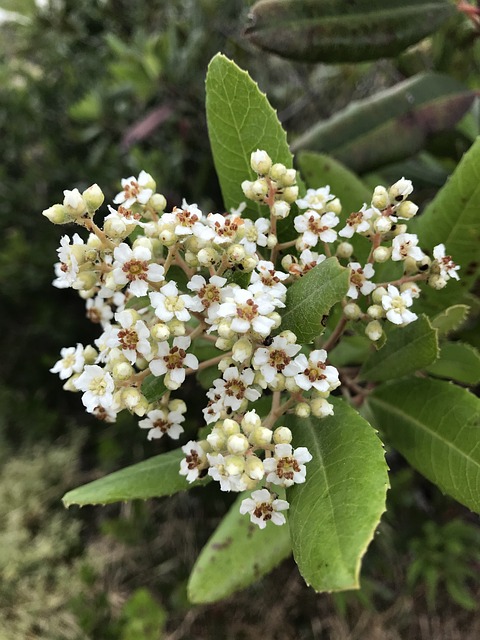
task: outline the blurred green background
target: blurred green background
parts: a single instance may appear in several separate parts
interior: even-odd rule
[[[316,595],[304,585],[292,561],[285,561],[273,574],[246,591],[210,607],[191,607],[186,598],[186,580],[195,559],[231,499],[210,487],[168,499],[65,511],[60,496],[72,487],[165,450],[165,442],[147,443],[134,418],[124,415],[116,425],[100,424],[84,413],[79,396],[63,392],[60,380],[49,372],[63,346],[91,342],[100,332],[86,321],[83,302],[73,291],[51,288],[59,236],[73,231],[49,224],[40,212],[62,198],[63,189],[99,184],[111,201],[122,178],[144,169],[152,174],[171,207],[184,197],[206,209],[222,210],[221,197],[209,149],[204,107],[204,79],[209,59],[220,50],[248,70],[267,94],[292,140],[357,99],[365,99],[422,71],[441,71],[471,90],[478,90],[480,58],[476,26],[463,15],[455,15],[428,39],[394,59],[337,65],[291,62],[257,49],[243,34],[250,3],[237,0],[138,0],[12,0],[0,2],[0,296],[0,640],[69,640],[229,638],[424,639],[480,637],[479,598],[480,536],[477,520],[391,456],[392,478],[390,509],[366,558],[361,592],[337,595]],[[442,183],[479,131],[478,102],[473,101],[467,114],[395,164],[361,172],[368,186],[406,175],[417,184],[420,201],[428,199]]]

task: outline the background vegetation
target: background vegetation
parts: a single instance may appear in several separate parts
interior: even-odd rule
[[[418,203],[426,202],[443,182],[479,132],[478,99],[480,52],[477,23],[453,10],[430,37],[392,59],[331,64],[287,60],[259,49],[244,32],[250,3],[239,0],[186,0],[131,2],[119,0],[0,1],[4,11],[0,31],[0,125],[2,144],[0,163],[0,283],[2,306],[0,380],[0,640],[44,639],[49,640],[161,638],[370,638],[479,638],[480,532],[477,519],[408,469],[396,454],[388,453],[392,474],[391,507],[366,558],[362,591],[338,596],[317,595],[304,586],[293,563],[287,560],[273,574],[240,595],[210,607],[190,607],[186,597],[186,580],[194,561],[230,499],[210,488],[165,500],[65,511],[59,499],[67,489],[164,450],[165,443],[149,443],[128,415],[114,425],[99,424],[84,413],[78,396],[65,393],[58,378],[48,373],[62,347],[93,340],[99,333],[85,320],[83,302],[72,292],[50,287],[60,232],[41,217],[39,212],[60,199],[63,189],[99,183],[110,199],[117,190],[118,179],[145,169],[153,174],[171,206],[184,198],[221,211],[222,204],[209,149],[204,107],[204,78],[209,59],[220,49],[249,71],[278,110],[280,119],[297,149],[320,149],[344,160],[331,118],[354,100],[368,100],[402,81],[417,82],[417,73],[443,73],[430,82],[426,96],[428,113],[439,125],[405,146],[387,132],[382,145],[371,131],[359,133],[363,115],[358,106],[350,114],[350,136],[364,161],[353,167],[369,186],[406,175],[415,182]],[[461,339],[480,347],[479,333],[471,320]],[[450,118],[442,120],[427,99],[436,92],[436,103],[447,104]],[[383,106],[387,126],[397,126],[399,116],[393,107]],[[396,152],[386,156],[380,152],[386,146]]]

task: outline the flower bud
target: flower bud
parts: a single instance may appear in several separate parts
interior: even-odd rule
[[[350,320],[355,320],[359,319],[362,315],[362,311],[358,304],[351,302],[347,303],[343,309],[343,312],[346,318]]]
[[[115,381],[125,381],[129,379],[135,372],[134,368],[133,368],[129,362],[119,362],[114,365],[112,369],[112,376]]]
[[[256,427],[252,432],[249,437],[250,442],[255,446],[263,447],[270,444],[272,439],[273,433],[271,430],[265,427]]]
[[[159,238],[163,245],[167,247],[173,246],[177,241],[177,237],[173,230],[168,228],[164,228],[159,233]]]
[[[353,254],[354,249],[352,244],[348,242],[341,242],[337,247],[336,252],[336,256],[339,258],[343,258],[347,259],[351,257]]]
[[[164,383],[167,389],[172,390],[177,390],[181,385],[182,384],[177,382],[173,380],[172,380],[170,372],[168,370],[164,377]]]
[[[238,455],[231,455],[225,457],[225,470],[229,476],[237,476],[243,473],[245,468],[245,457]]]
[[[75,381],[79,378],[81,374],[80,373],[76,373],[66,380],[62,388],[66,391],[73,392],[77,392],[80,390],[75,386]]]
[[[252,356],[253,350],[253,346],[251,341],[247,337],[240,338],[235,344],[234,343],[232,357],[236,362],[241,363],[248,359]]]
[[[174,411],[176,411],[183,414],[187,412],[187,405],[182,399],[176,398],[170,401],[169,400],[168,406],[169,410]]]
[[[269,234],[267,238],[267,248],[270,249],[274,248],[278,243],[278,239],[276,235],[274,234]]]
[[[121,401],[127,410],[139,416],[144,416],[148,408],[149,404],[147,400],[137,388],[129,387],[124,389],[121,393]]]
[[[222,318],[218,324],[217,331],[218,335],[222,338],[228,339],[232,339],[236,334],[231,328],[231,320],[226,318]]]
[[[253,182],[251,186],[251,190],[254,195],[254,199],[258,200],[262,200],[268,194],[269,188],[267,181],[263,178],[259,178]]]
[[[381,216],[375,220],[373,226],[376,233],[384,234],[390,231],[392,226],[392,222],[389,217]]]
[[[218,252],[212,247],[205,247],[200,250],[197,255],[198,261],[201,266],[209,266],[216,265],[220,260],[220,256]]]
[[[282,319],[279,313],[274,311],[275,312],[269,313],[267,317],[274,321],[274,326],[273,324],[272,330],[277,329],[281,324]]]
[[[412,193],[413,189],[412,182],[409,180],[402,177],[402,178],[393,184],[388,191],[389,196],[392,201],[400,202],[406,199],[406,197]]]
[[[284,330],[278,335],[283,338],[287,341],[288,344],[295,344],[297,341],[297,337],[292,331],[288,330]]]
[[[185,261],[189,267],[199,267],[200,265],[198,259],[197,254],[190,251],[186,251],[185,254]]]
[[[306,403],[302,402],[304,403],[298,403],[295,407],[295,414],[299,417],[305,418],[309,417],[310,413],[311,413],[310,406]]]
[[[243,267],[244,273],[250,273],[254,270],[257,265],[259,261],[256,255],[247,255],[244,260],[240,263]]]
[[[277,163],[273,164],[270,171],[270,178],[276,181],[281,181],[287,170],[285,166],[286,165],[284,165],[280,163]]]
[[[255,195],[252,188],[253,182],[246,180],[241,183],[241,187],[245,196],[249,199],[253,200],[255,199]]]
[[[222,451],[225,447],[226,443],[226,439],[225,435],[221,429],[214,427],[211,432],[207,437],[208,442],[214,451]]]
[[[288,203],[293,203],[298,197],[299,190],[298,186],[289,186],[291,187],[286,187],[283,192],[282,199]]]
[[[157,213],[163,212],[167,205],[166,199],[163,194],[158,193],[154,193],[149,200],[148,203]]]
[[[232,435],[228,437],[227,443],[227,447],[228,451],[232,454],[239,455],[243,454],[249,449],[250,445],[246,436],[242,433],[238,433]]]
[[[384,186],[378,185],[380,186],[375,187],[371,203],[372,206],[378,209],[383,210],[388,206],[389,202],[388,192]]]
[[[64,199],[63,204],[66,210],[67,214],[74,218],[78,218],[87,212],[87,206],[83,198],[78,189],[74,188],[76,189],[70,190],[64,190]]]
[[[266,151],[257,149],[257,152],[252,152],[251,156],[250,163],[252,170],[258,174],[263,175],[268,174],[272,166],[272,161],[270,157]]]
[[[329,415],[333,415],[334,413],[333,405],[328,402],[325,398],[317,397],[311,401],[311,407],[312,413],[315,417],[319,418],[323,418]]]
[[[372,293],[372,299],[375,304],[381,304],[382,299],[384,295],[387,295],[387,289],[384,287],[380,286],[375,289]]]
[[[249,477],[247,473],[243,473],[240,479],[241,481],[242,487],[246,488],[244,490],[250,491],[256,488],[258,481]]]
[[[170,331],[171,335],[178,337],[180,336],[184,336],[186,333],[186,328],[184,322],[181,321],[175,318],[168,322],[168,327]]]
[[[72,288],[76,290],[87,290],[93,288],[97,283],[98,278],[96,272],[92,271],[85,271],[80,273],[79,273],[74,282]]]
[[[135,239],[132,245],[132,249],[134,249],[138,247],[142,247],[147,248],[152,254],[153,252],[153,243],[151,239],[143,236],[140,236]]]
[[[282,426],[275,429],[273,433],[273,440],[275,444],[289,444],[292,440],[292,433],[290,429],[286,427]]]
[[[233,341],[234,340],[221,337],[220,337],[215,341],[215,346],[219,349],[223,351],[230,351],[233,345]]]
[[[385,315],[385,311],[382,306],[378,304],[373,304],[375,305],[371,305],[367,310],[367,313],[372,319],[377,320],[383,318]]]
[[[268,382],[268,387],[274,391],[283,391],[285,388],[285,377],[280,373],[276,373],[273,379],[269,384]]]
[[[297,385],[293,377],[287,377],[285,381],[285,389],[291,393],[295,393],[299,391],[300,391],[300,387]]]
[[[374,341],[378,341],[382,337],[383,333],[383,329],[381,324],[378,320],[374,320],[367,324],[365,329],[365,333],[370,340]]]
[[[294,169],[286,169],[284,173],[282,175],[278,180],[279,184],[283,187],[291,187],[295,184],[296,180],[296,170]]]
[[[281,263],[282,268],[286,271],[289,271],[290,268],[295,261],[294,256],[293,256],[289,254],[282,258]]]
[[[72,217],[68,214],[66,209],[63,205],[59,204],[55,204],[42,212],[42,215],[46,217],[51,222],[55,224],[66,224],[72,222]]]
[[[222,426],[223,431],[226,436],[228,437],[235,434],[240,433],[240,427],[239,423],[232,419],[227,418],[223,421]]]
[[[397,214],[399,218],[405,219],[409,219],[413,218],[416,214],[418,210],[418,206],[410,201],[406,200],[400,204],[396,210],[396,214]]]
[[[247,436],[250,435],[255,428],[261,427],[261,420],[255,410],[251,410],[251,411],[246,412],[241,422],[241,426],[243,431]]]
[[[98,353],[96,349],[90,345],[87,345],[84,350],[83,353],[85,364],[93,364],[98,356]]]
[[[151,327],[150,332],[153,339],[158,342],[162,342],[167,340],[170,336],[170,330],[166,324],[162,322],[159,322]]]
[[[120,218],[116,216],[105,218],[103,230],[108,237],[114,239],[121,239],[126,238],[133,229],[133,225],[127,225],[125,221]]]
[[[249,478],[258,482],[264,477],[265,473],[263,464],[261,460],[257,456],[253,455],[248,455],[245,461],[245,472]]]
[[[230,263],[237,264],[241,262],[245,259],[246,255],[245,249],[243,245],[239,244],[233,244],[228,247],[226,253],[227,257]]]
[[[373,250],[372,256],[375,262],[383,263],[390,259],[392,253],[392,249],[393,248],[389,247],[380,246]]]
[[[432,274],[429,278],[427,282],[428,285],[437,290],[439,290],[445,287],[447,283],[447,281],[439,274]]]
[[[342,208],[341,202],[339,198],[334,198],[334,199],[327,203],[327,211],[331,212],[337,215],[341,214]]]
[[[290,204],[283,200],[278,200],[273,204],[272,211],[273,215],[278,219],[284,219],[289,216],[290,210]]]
[[[96,210],[100,208],[104,201],[105,197],[99,185],[95,183],[85,190],[82,194],[83,199],[86,205],[87,209],[90,214],[94,213]]]

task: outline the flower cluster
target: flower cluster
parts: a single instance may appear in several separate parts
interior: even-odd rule
[[[184,383],[187,376],[206,370],[213,372],[211,386],[206,391],[202,417],[211,430],[204,440],[184,443],[180,472],[190,483],[208,474],[226,491],[254,491],[242,504],[240,512],[250,514],[251,521],[263,528],[268,520],[283,525],[288,504],[275,493],[306,480],[306,464],[313,458],[304,446],[293,446],[295,435],[284,423],[292,412],[301,417],[324,418],[334,413],[328,395],[340,386],[339,371],[328,362],[328,352],[349,322],[366,321],[365,333],[374,341],[383,335],[382,321],[404,326],[417,318],[410,308],[419,291],[418,280],[440,289],[450,277],[458,279],[457,268],[441,244],[434,249],[432,261],[418,246],[418,239],[399,222],[415,215],[417,207],[406,198],[413,188],[404,178],[389,188],[376,187],[371,204],[348,216],[339,232],[341,204],[328,188],[310,189],[300,199],[295,170],[273,162],[266,152],[258,149],[251,155],[251,166],[257,177],[241,184],[246,197],[266,207],[266,215],[253,221],[244,215],[246,203],[228,213],[203,213],[197,205],[185,202],[166,213],[167,202],[148,173],[125,179],[101,227],[93,219],[105,200],[97,184],[81,193],[76,189],[64,191],[64,200],[42,213],[55,224],[75,223],[85,229],[86,237],[64,235],[60,242],[53,286],[76,289],[85,301],[87,317],[101,327],[94,346],[65,347],[51,372],[58,373],[68,391],[80,391],[86,411],[112,423],[122,409],[138,416],[149,439],[182,437],[186,402],[172,396]],[[296,334],[281,327],[281,313],[286,304],[288,287],[332,254],[345,261],[351,274],[340,323],[325,342],[309,347],[298,343]],[[376,282],[375,264],[390,260],[403,265],[403,275],[393,282]],[[354,245],[337,237],[352,239],[358,233],[372,242],[370,254],[363,260],[354,259]],[[293,226],[298,236],[279,243],[276,225],[295,210]],[[270,409],[260,411],[258,403],[263,396],[271,399]]]

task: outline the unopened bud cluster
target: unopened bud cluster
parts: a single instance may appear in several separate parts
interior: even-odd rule
[[[245,203],[229,213],[203,213],[197,205],[184,202],[166,213],[167,202],[147,172],[122,180],[122,186],[100,227],[93,218],[105,199],[97,184],[84,191],[64,191],[64,201],[42,212],[54,224],[74,223],[85,230],[85,237],[64,235],[60,242],[54,287],[76,289],[85,301],[87,317],[101,328],[94,346],[65,347],[52,370],[65,382],[64,389],[81,392],[86,411],[112,423],[122,409],[139,416],[149,439],[182,437],[186,406],[182,399],[173,397],[188,376],[208,367],[218,373],[206,393],[202,417],[211,430],[205,440],[186,442],[180,472],[191,483],[207,473],[226,491],[253,490],[252,497],[243,501],[241,510],[263,529],[268,520],[282,525],[287,504],[269,488],[303,482],[311,455],[305,447],[294,448],[295,433],[281,423],[284,414],[322,418],[334,414],[328,395],[340,385],[339,372],[328,362],[325,348],[302,348],[293,332],[281,329],[281,314],[289,285],[334,253],[351,268],[351,284],[343,308],[347,320],[368,322],[365,331],[373,341],[382,337],[384,319],[403,326],[417,317],[408,308],[418,293],[417,279],[424,279],[437,289],[458,271],[440,244],[430,261],[417,246],[418,240],[397,221],[411,217],[417,209],[407,200],[412,184],[404,178],[387,190],[377,186],[370,206],[348,216],[345,227],[337,233],[341,204],[328,188],[310,190],[299,200],[295,171],[273,161],[264,150],[252,152],[251,165],[257,179],[241,183],[247,198],[266,206],[266,215],[253,221],[242,215]],[[401,284],[374,284],[375,262],[403,261],[405,277]],[[301,211],[293,220],[298,237],[287,244],[296,250],[280,259],[283,246],[278,242],[277,225],[297,206]],[[356,232],[372,240],[372,252],[365,266],[355,261],[351,238]],[[152,402],[144,386],[157,378],[167,391]],[[272,399],[269,413],[259,416],[255,404],[265,392]],[[199,363],[197,344],[206,355]],[[360,296],[367,296],[367,308],[360,303]]]

